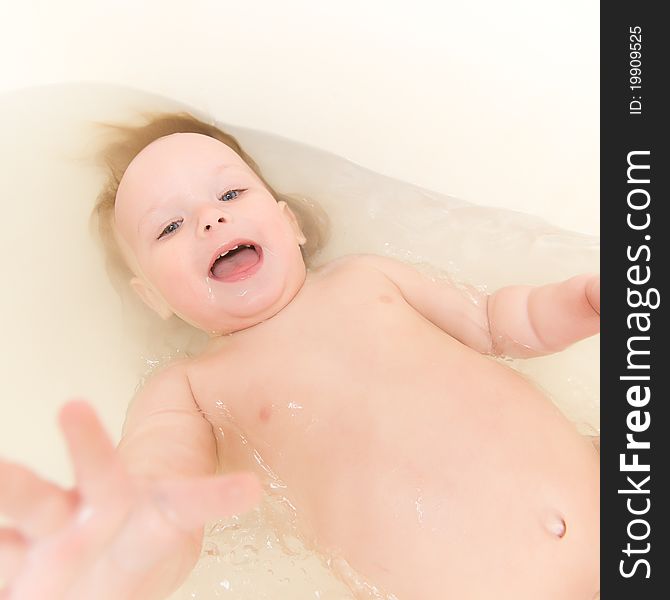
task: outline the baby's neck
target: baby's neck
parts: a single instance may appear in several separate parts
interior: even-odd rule
[[[242,332],[246,332],[251,330],[274,318],[283,311],[290,305],[295,302],[297,298],[303,294],[305,290],[311,286],[315,278],[318,277],[320,269],[314,270],[307,270],[305,279],[302,286],[291,300],[270,317],[266,319],[260,320],[256,323],[242,329],[237,330],[225,333],[211,334],[209,339],[202,352],[203,355],[219,350],[227,344],[231,343],[234,336]]]

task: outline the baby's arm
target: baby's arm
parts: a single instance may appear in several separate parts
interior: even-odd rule
[[[384,273],[397,287],[407,302],[433,323],[463,343],[483,353],[516,357],[540,356],[561,350],[581,339],[599,332],[600,292],[600,280],[598,275],[580,275],[559,283],[540,286],[508,286],[488,295],[473,288],[466,291],[444,280],[435,281],[407,264],[382,256],[362,255],[357,260]]]
[[[217,469],[217,450],[211,424],[203,417],[193,396],[184,366],[177,362],[150,378],[130,404],[124,425],[122,439],[117,449],[131,473],[151,478],[213,475]]]
[[[500,289],[490,297],[488,303],[488,313],[494,349],[497,353],[520,357],[530,357],[560,351],[575,342],[600,332],[600,276],[586,274],[573,277],[565,281],[536,287],[528,286],[511,286]]]
[[[0,476],[7,485],[0,488],[0,510],[12,520],[14,528],[0,535],[0,577],[9,580],[9,589],[0,598],[14,600],[89,600],[144,600],[164,598],[176,588],[198,559],[204,523],[250,508],[259,498],[260,488],[252,475],[214,476],[217,467],[216,448],[212,429],[195,404],[184,369],[179,366],[166,369],[147,382],[130,407],[120,447],[115,449],[90,407],[81,401],[68,404],[60,416],[75,470],[76,488],[68,491],[44,481],[21,466],[0,463]]]

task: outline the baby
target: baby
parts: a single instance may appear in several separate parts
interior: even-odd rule
[[[305,250],[310,244],[309,215],[297,213],[265,181],[256,165],[230,136],[185,114],[157,118],[145,127],[126,128],[127,139],[115,148],[129,154],[127,163],[111,164],[113,175],[97,214],[125,261],[133,290],[163,319],[175,315],[211,336],[201,355],[173,362],[150,378],[130,405],[120,444],[116,450],[86,402],[67,403],[60,416],[76,474],[76,489],[64,491],[17,465],[1,464],[0,509],[16,526],[0,532],[0,576],[9,582],[3,600],[145,600],[164,598],[178,587],[199,557],[204,523],[249,509],[258,502],[263,474],[254,458],[255,451],[286,486],[285,495],[296,509],[303,538],[329,555],[341,556],[354,570],[400,600],[451,598],[462,600],[593,600],[599,590],[599,462],[597,452],[531,383],[490,356],[531,357],[555,352],[599,331],[599,276],[583,275],[542,287],[511,286],[489,296],[434,280],[403,263],[380,256],[351,254],[314,269],[306,269]],[[217,475],[221,464],[238,474]]]

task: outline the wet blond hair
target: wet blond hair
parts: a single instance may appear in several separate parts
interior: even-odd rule
[[[105,169],[107,177],[91,215],[91,226],[96,231],[105,253],[107,269],[114,284],[118,286],[128,282],[132,274],[123,257],[114,235],[113,227],[115,201],[120,182],[131,161],[146,147],[159,138],[176,133],[196,133],[206,135],[222,142],[238,154],[260,179],[277,202],[284,201],[294,213],[307,241],[301,248],[304,261],[308,267],[327,239],[328,233],[328,219],[324,211],[314,202],[298,195],[278,193],[265,179],[258,165],[242,148],[236,138],[212,124],[204,122],[187,112],[167,113],[142,113],[145,123],[137,125],[103,122],[95,122],[96,126],[104,133],[104,142],[96,155],[97,163]]]

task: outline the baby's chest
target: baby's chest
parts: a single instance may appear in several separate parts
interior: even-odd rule
[[[411,308],[397,295],[382,292],[374,297],[351,299],[324,299],[323,303],[260,325],[240,335],[231,345],[203,362],[200,377],[210,382],[212,388],[219,387],[230,395],[258,397],[293,390],[305,390],[317,386],[322,392],[324,386],[349,380],[361,370],[366,370],[368,377],[373,377],[372,366],[388,359],[395,351],[399,351],[398,340]]]
[[[407,341],[419,318],[393,286],[353,280],[343,294],[343,286],[325,286],[300,299],[284,313],[250,330],[231,336],[230,344],[194,366],[191,379],[200,404],[210,414],[223,419],[233,419],[245,431],[262,431],[264,439],[282,436],[294,429],[303,435],[320,431],[322,424],[345,423],[348,407],[353,406],[359,411],[383,393],[390,379],[405,362]]]

